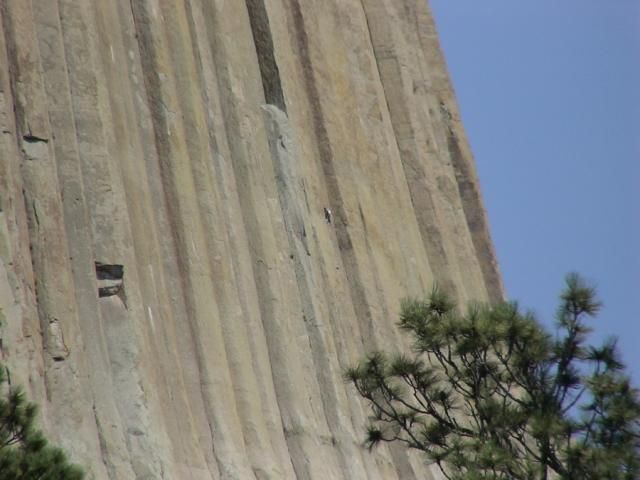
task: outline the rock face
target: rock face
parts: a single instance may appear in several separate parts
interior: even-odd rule
[[[369,454],[361,445],[367,411],[341,378],[342,369],[373,348],[397,349],[405,341],[394,327],[401,297],[425,293],[436,280],[463,301],[501,298],[502,290],[473,165],[426,0],[0,0],[0,312],[1,360],[41,406],[44,429],[97,479],[430,479],[419,457],[387,446]]]

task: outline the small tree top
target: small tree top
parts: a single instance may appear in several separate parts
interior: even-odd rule
[[[368,403],[372,413],[366,441],[370,448],[382,442],[399,442],[421,451],[450,479],[589,479],[635,480],[640,478],[640,403],[638,392],[631,384],[617,350],[615,340],[610,340],[598,347],[585,344],[590,330],[585,322],[602,308],[592,288],[576,274],[567,277],[556,318],[558,332],[552,336],[530,313],[521,311],[516,303],[505,302],[494,306],[473,305],[462,314],[444,293],[435,289],[426,300],[405,300],[402,305],[399,327],[413,337],[413,350],[405,354],[391,356],[375,351],[358,365],[347,370],[345,377]]]

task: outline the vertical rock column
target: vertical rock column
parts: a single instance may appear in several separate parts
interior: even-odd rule
[[[55,437],[81,461],[94,465],[98,474],[105,476],[102,447],[99,443],[97,419],[95,415],[94,393],[84,353],[85,345],[76,300],[77,290],[71,267],[73,260],[69,250],[69,241],[59,176],[61,172],[58,156],[65,153],[56,150],[49,118],[49,102],[42,74],[43,70],[33,11],[29,2],[3,2],[2,23],[10,76],[9,80],[15,109],[16,136],[20,147],[19,160],[35,283],[35,291],[43,338],[44,382],[46,390],[45,410],[49,428],[55,432]],[[77,198],[78,192],[67,190],[67,206]],[[106,392],[105,399],[110,398],[111,392]]]

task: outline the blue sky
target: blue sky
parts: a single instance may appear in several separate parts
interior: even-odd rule
[[[543,322],[551,323],[566,272],[576,271],[596,285],[605,310],[593,324],[595,341],[615,335],[636,383],[640,387],[640,0],[431,0],[468,137],[475,155],[491,229],[508,295],[536,312]]]

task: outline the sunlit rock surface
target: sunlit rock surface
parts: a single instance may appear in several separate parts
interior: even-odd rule
[[[370,453],[361,446],[368,412],[341,378],[342,369],[373,348],[399,349],[406,341],[394,327],[401,297],[425,293],[436,281],[463,301],[501,298],[502,290],[474,167],[427,4],[417,0],[0,0],[0,356],[10,368],[12,382],[22,384],[41,406],[44,429],[97,479],[256,479],[430,479],[419,457],[387,446]]]

